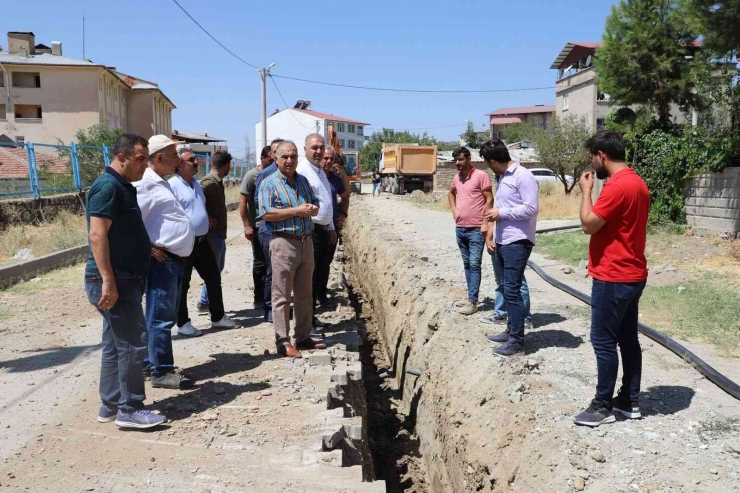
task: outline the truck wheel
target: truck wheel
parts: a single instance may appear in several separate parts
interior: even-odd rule
[[[398,183],[399,195],[403,195],[406,193],[405,184],[403,180],[398,180]]]
[[[395,195],[399,195],[400,191],[399,182],[398,178],[394,176],[394,177],[390,178],[391,182],[391,193]]]

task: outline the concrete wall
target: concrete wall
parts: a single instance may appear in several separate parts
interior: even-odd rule
[[[152,127],[153,117],[153,111],[152,94],[148,91],[131,91],[128,97],[129,98],[127,110],[128,122],[128,126],[127,131],[141,136],[147,139],[154,135]]]
[[[434,180],[434,192],[440,192],[449,191],[454,177],[458,172],[454,162],[444,163],[438,161],[437,166],[437,171]],[[495,176],[485,163],[472,163],[476,168],[487,172],[492,183],[495,183]]]
[[[15,65],[5,64],[4,67],[10,72],[38,72],[41,80],[41,88],[16,88],[9,84],[10,102],[7,107],[7,121],[0,121],[0,133],[4,133],[14,139],[18,136],[23,136],[26,142],[57,144],[61,141],[67,144],[73,140],[77,130],[96,124],[99,120],[98,97],[98,75],[102,69],[98,67],[54,67]],[[42,109],[42,120],[16,121],[13,108],[15,104],[30,105],[40,105]],[[2,96],[7,100],[7,93],[4,88]]]
[[[99,117],[108,122],[109,127],[127,129],[127,96],[131,91],[129,87],[108,71],[104,71],[101,75],[98,82],[98,95]]]
[[[727,168],[721,173],[704,173],[687,181],[685,200],[685,209],[687,217],[687,222],[698,235],[726,234],[735,237],[740,237],[740,168]]]
[[[84,214],[84,205],[86,191],[79,194],[67,194],[45,197],[37,200],[31,199],[16,199],[0,201],[0,230],[10,225],[25,224],[32,224],[54,219],[58,213],[64,210],[77,214]]]

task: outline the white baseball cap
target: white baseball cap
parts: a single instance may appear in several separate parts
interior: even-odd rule
[[[183,141],[175,141],[168,137],[164,135],[154,135],[149,139],[148,144],[149,155],[151,156],[155,154],[165,148],[170,146],[180,144],[185,142]]]

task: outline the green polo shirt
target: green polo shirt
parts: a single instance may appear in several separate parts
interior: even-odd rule
[[[89,233],[91,216],[113,220],[108,235],[111,265],[115,273],[134,275],[143,279],[147,277],[151,253],[151,243],[143,221],[137,199],[136,189],[118,173],[110,167],[106,167],[105,171],[93,184],[87,194],[87,224]],[[86,267],[86,275],[100,275],[89,241],[90,251]]]

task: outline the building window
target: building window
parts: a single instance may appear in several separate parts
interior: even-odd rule
[[[25,72],[12,72],[12,83],[13,87],[22,88],[41,88],[40,73]]]
[[[16,136],[15,140],[17,144],[24,145],[25,143],[25,137],[23,136]]]
[[[0,87],[5,87],[4,77],[4,73],[0,73]]]
[[[18,104],[14,105],[14,112],[16,120],[20,120],[29,123],[40,122],[42,118],[42,110],[41,106],[37,105],[23,105]]]
[[[359,136],[363,136],[363,126],[359,126],[358,124],[357,129],[357,133]]]
[[[351,149],[355,149],[355,141],[353,140],[348,140],[348,148]]]
[[[348,132],[351,133],[355,133],[355,125],[353,124],[348,124]]]
[[[569,110],[569,97],[570,96],[566,95],[564,96],[563,97],[563,111],[565,111]]]
[[[344,123],[337,123],[337,131],[340,132],[345,132],[345,127]]]
[[[340,148],[345,148],[345,143],[344,139],[339,139]]]
[[[4,104],[0,104],[0,121],[5,121],[7,117],[6,112],[6,105]]]

